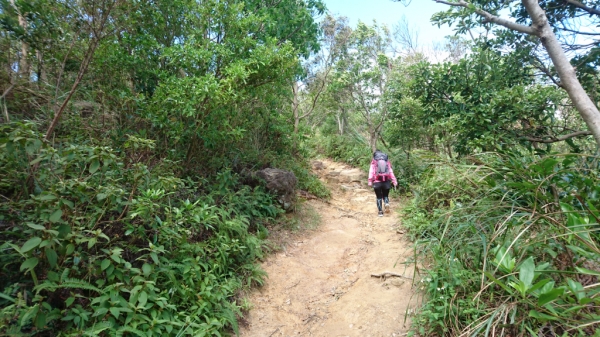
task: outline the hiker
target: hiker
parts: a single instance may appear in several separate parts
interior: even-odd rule
[[[368,185],[373,187],[376,195],[377,200],[378,216],[382,218],[385,208],[385,212],[389,212],[389,191],[391,188],[391,184],[397,187],[397,181],[392,169],[391,164],[388,159],[388,155],[378,150],[373,153],[373,158],[370,166],[368,178]]]

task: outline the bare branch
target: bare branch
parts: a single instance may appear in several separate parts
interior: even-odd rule
[[[586,32],[584,32],[567,28],[563,26],[563,27],[559,28],[564,31],[565,31],[582,35],[596,36],[600,36],[600,33]]]
[[[550,69],[544,65],[542,61],[535,57],[535,61],[537,61],[537,66],[536,68],[546,75],[553,83],[559,87],[564,89],[563,85],[560,81],[556,79],[550,71]]]
[[[14,83],[10,85],[9,88],[8,87],[0,97],[0,100],[4,98],[13,88],[15,85]]]
[[[589,7],[576,0],[565,0],[565,2],[581,9],[591,14],[600,15],[600,10],[598,10],[594,8]]]
[[[566,140],[572,138],[581,136],[585,136],[592,135],[592,132],[588,131],[580,131],[558,137],[552,137],[548,139],[537,138],[524,136],[523,138],[526,140],[533,142],[542,143],[554,143]]]
[[[536,31],[531,27],[523,25],[501,18],[483,10],[475,8],[475,13],[484,18],[487,22],[491,22],[505,27],[509,29],[514,30],[531,35],[536,35]],[[452,2],[440,0],[432,0],[438,3],[456,7],[471,8],[468,6],[472,4],[466,2],[462,0],[458,0],[457,2]]]

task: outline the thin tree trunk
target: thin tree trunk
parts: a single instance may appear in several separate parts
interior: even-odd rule
[[[566,56],[549,23],[544,11],[539,5],[538,0],[521,0],[532,19],[534,30],[548,53],[558,73],[560,80],[576,108],[580,113],[594,137],[600,147],[600,112],[582,87],[571,64]]]
[[[375,152],[377,149],[377,142],[378,134],[376,130],[370,130],[369,134],[370,136],[370,137],[369,141],[372,152]]]
[[[90,43],[90,45],[82,62],[76,79],[71,88],[67,96],[57,111],[45,135],[44,139],[48,141],[60,119],[60,118],[71,98],[77,89],[82,79],[85,74],[94,54],[94,52],[98,44],[98,39],[94,38]]]
[[[298,133],[300,118],[298,109],[299,109],[298,93],[299,89],[298,84],[295,80],[292,84],[292,91],[293,95],[292,106],[294,121],[294,134]]]
[[[19,66],[18,73],[19,77],[26,78],[24,79],[29,80],[29,64],[28,59],[29,49],[29,45],[26,41],[21,41],[21,54],[19,60]],[[28,26],[24,16],[16,5],[14,0],[10,0],[11,5],[14,7],[17,12],[18,16],[18,22],[20,27],[26,32]]]

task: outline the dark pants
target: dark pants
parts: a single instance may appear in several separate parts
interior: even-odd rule
[[[388,199],[390,188],[391,190],[391,185],[390,181],[385,181],[387,182],[377,182],[373,184],[373,186],[377,199],[377,206],[379,211],[382,212],[383,210],[382,205],[383,207],[382,203],[389,203],[389,197]]]
[[[377,199],[381,199],[388,198],[389,192],[391,188],[391,184],[389,180],[385,182],[377,182],[373,184],[373,186]]]

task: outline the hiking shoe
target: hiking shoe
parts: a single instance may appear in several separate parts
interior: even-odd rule
[[[384,214],[383,211],[379,211],[378,215],[379,217],[383,217]]]
[[[390,205],[389,203],[385,203],[384,205],[385,211],[385,213],[389,213],[390,211]]]

